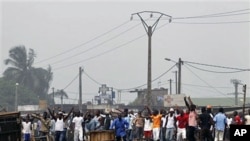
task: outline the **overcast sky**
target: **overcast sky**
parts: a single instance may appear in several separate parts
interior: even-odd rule
[[[249,30],[250,19],[249,0],[221,1],[204,0],[184,1],[168,0],[160,1],[152,0],[144,1],[140,0],[134,1],[104,1],[96,0],[92,2],[83,0],[73,1],[66,0],[38,1],[2,1],[1,4],[1,62],[1,73],[8,67],[3,64],[3,60],[8,58],[8,52],[11,48],[19,45],[23,45],[28,49],[34,49],[37,55],[34,66],[46,68],[51,64],[54,77],[51,87],[58,89],[64,89],[70,97],[65,103],[77,103],[79,87],[79,78],[75,79],[79,72],[79,67],[83,67],[84,71],[82,78],[83,98],[83,102],[91,101],[98,92],[101,83],[116,89],[120,89],[135,88],[147,83],[147,60],[148,38],[145,30],[138,16],[133,16],[133,20],[130,21],[131,14],[144,11],[155,11],[164,13],[157,26],[152,37],[152,79],[159,78],[152,82],[152,88],[169,88],[169,79],[175,80],[175,74],[172,72],[177,70],[177,66],[165,74],[164,73],[168,70],[176,63],[164,60],[164,58],[169,58],[176,62],[180,58],[185,61],[233,68],[250,69]],[[250,85],[250,72],[226,73],[237,71],[232,69],[223,69],[215,67],[207,67],[203,65],[189,64],[184,63],[182,70],[182,93],[195,97],[228,97],[228,101],[234,103],[233,96],[228,94],[234,92],[234,85],[229,81],[236,78],[249,87]],[[150,20],[150,13],[142,13],[141,15],[148,25],[152,25],[160,15],[154,14]],[[122,103],[128,103],[136,97],[135,93],[122,92]],[[170,24],[167,15],[172,16],[172,21]],[[172,92],[175,93],[175,86],[173,82],[172,87]],[[208,72],[208,71],[222,72],[220,73]],[[238,91],[242,91],[241,85]],[[148,87],[144,85],[142,88]]]

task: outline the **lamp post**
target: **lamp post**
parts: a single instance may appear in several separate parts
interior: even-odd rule
[[[151,60],[151,39],[152,35],[155,30],[158,23],[160,19],[164,16],[168,18],[169,18],[169,24],[171,21],[172,17],[163,13],[154,11],[144,11],[140,12],[131,14],[131,20],[133,19],[133,15],[137,15],[140,19],[148,36],[148,65],[147,82],[147,91],[146,95],[147,105],[150,106],[151,106],[151,82],[152,84],[151,75],[151,65],[152,67]],[[152,25],[148,25],[144,19],[143,20],[142,14],[144,14],[145,13],[150,13],[150,18],[154,17],[153,16],[153,14],[158,15],[157,19],[156,20]]]
[[[15,111],[18,111],[18,87],[19,83],[16,83],[15,86],[16,86],[15,89]]]
[[[183,63],[183,62],[180,57],[178,62],[172,60],[168,58],[165,58],[165,60],[174,62],[174,64],[175,62],[178,67],[178,92],[176,93],[181,94],[181,66]]]
[[[176,91],[176,95],[178,92],[178,86],[177,75],[178,71],[174,71],[173,73],[175,73],[175,83]]]

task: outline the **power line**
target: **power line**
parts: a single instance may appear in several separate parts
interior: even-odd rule
[[[235,100],[231,100],[233,99],[229,97],[225,94],[221,92],[207,82],[199,77],[198,75],[191,70],[186,66],[184,65],[188,70],[192,73],[199,79],[211,88],[212,88],[217,92],[220,94],[224,95],[225,96],[229,98],[227,99],[231,99],[229,100],[233,101]]]
[[[171,23],[178,24],[205,24],[203,25],[208,24],[232,24],[245,23],[249,23],[250,21],[230,21],[228,22],[173,22]]]
[[[145,84],[135,87],[123,89],[115,88],[113,89],[123,91],[128,91],[140,88],[141,87],[145,86],[148,84]],[[175,67],[177,65],[173,65],[172,67],[165,72],[163,73],[159,76],[152,80],[151,82],[153,82],[157,80],[163,76]]]
[[[144,34],[138,37],[123,44],[108,50],[104,52],[100,53],[96,55],[83,60],[79,61],[75,63],[71,64],[56,68],[53,70],[57,70],[61,69],[74,65],[81,63],[86,61],[91,60],[93,59],[101,56],[111,52],[125,46],[126,45],[127,45],[145,36],[147,34]]]
[[[250,9],[248,8],[249,9],[244,9],[232,11],[218,13],[203,15],[196,16],[184,17],[175,17],[171,18],[174,20],[177,19],[187,19],[200,18],[209,17],[219,15],[224,16],[222,15],[233,13],[245,11],[249,11]]]
[[[208,88],[212,88],[209,86],[198,85],[194,84],[182,83],[183,85],[190,86],[199,87]],[[229,89],[230,88],[231,89],[233,87],[215,87],[213,88],[218,88]]]
[[[214,71],[200,68],[194,66],[190,64],[186,63],[188,65],[191,67],[192,67],[199,70],[213,73],[237,73],[242,72],[245,70],[241,70],[228,72]]]
[[[94,82],[99,85],[101,85],[103,84],[99,82],[94,79],[85,72],[87,71],[84,71],[84,73],[88,78]]]
[[[184,63],[188,63],[200,65],[214,67],[228,69],[230,69],[242,71],[250,71],[250,69],[249,69],[235,68],[222,66],[214,65],[207,64],[194,62],[187,61],[183,61]]]
[[[100,53],[96,55],[83,60],[79,61],[78,62],[67,65],[53,69],[56,70],[57,70],[69,67],[83,62],[88,61],[101,56],[113,51],[120,48],[133,42],[141,38],[147,34],[142,34],[144,35],[138,36],[138,37],[123,44],[115,47],[111,49],[104,52]],[[166,24],[165,24],[161,26],[160,26],[155,30],[157,30],[167,25],[168,24],[170,24],[168,23]]]
[[[90,47],[90,48],[78,53],[73,55],[60,60],[55,62],[51,63],[51,65],[57,64],[66,60],[68,60],[72,58],[83,54],[96,48],[99,47],[104,44],[116,38],[117,38],[127,32],[133,29],[138,26],[140,25],[138,24],[134,26],[116,35],[98,44],[92,47]]]
[[[63,90],[64,90],[70,86],[79,76],[79,74],[77,74],[74,78]]]
[[[115,27],[110,30],[108,30],[108,31],[101,34],[96,37],[95,37],[88,41],[74,47],[67,50],[63,52],[48,58],[44,59],[40,61],[36,62],[36,64],[39,63],[49,60],[53,59],[54,58],[62,55],[72,51],[78,48],[91,42],[109,33],[116,29],[117,29],[122,26],[130,22],[131,21],[127,21]]]

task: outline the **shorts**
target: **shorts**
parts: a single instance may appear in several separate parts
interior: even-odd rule
[[[151,130],[149,131],[144,131],[144,137],[147,138],[151,138],[152,136],[152,131]]]

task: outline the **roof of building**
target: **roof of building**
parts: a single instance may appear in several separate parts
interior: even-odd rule
[[[198,105],[199,106],[205,106],[209,105],[214,106],[235,106],[235,100],[236,99],[227,97],[223,98],[218,98],[219,97],[215,98],[191,98],[194,104]],[[238,101],[238,106],[242,106],[243,105],[243,101],[242,98],[239,98]],[[245,103],[247,105],[249,105],[250,103],[250,97],[247,97]]]

